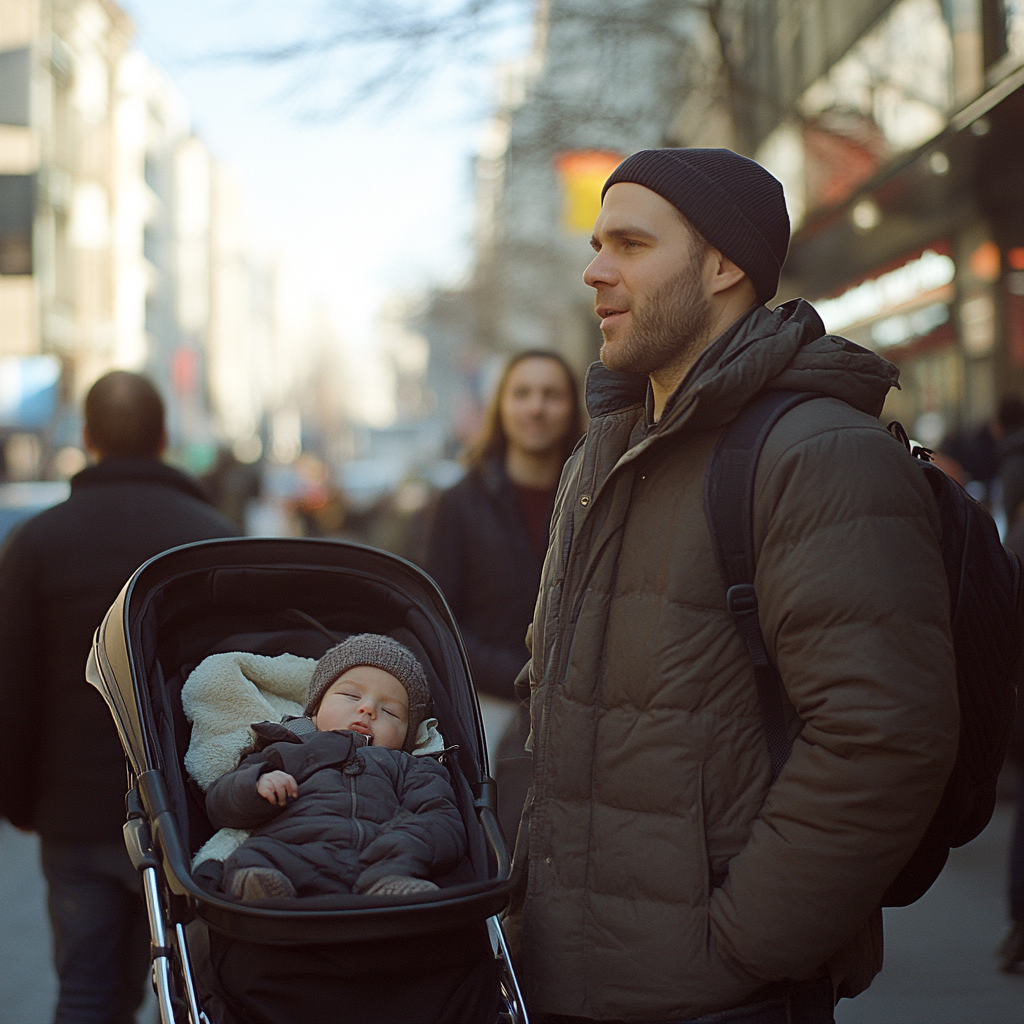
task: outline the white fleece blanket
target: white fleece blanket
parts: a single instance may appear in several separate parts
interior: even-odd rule
[[[242,652],[211,655],[198,665],[182,687],[182,702],[184,713],[193,726],[190,744],[184,760],[186,769],[204,793],[222,774],[237,767],[242,753],[252,742],[251,724],[263,721],[279,722],[287,715],[302,715],[316,661],[288,654],[269,657]],[[248,837],[248,831],[222,828],[199,850],[193,861],[193,867],[208,859],[223,860]],[[417,755],[436,754],[445,749],[435,718],[421,722],[413,754]]]

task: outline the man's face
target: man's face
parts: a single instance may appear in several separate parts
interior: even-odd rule
[[[604,340],[600,357],[611,370],[652,374],[671,369],[676,364],[689,363],[706,342],[713,315],[704,278],[708,252],[670,203],[649,189],[633,183],[617,183],[608,190],[590,242],[597,254],[584,273],[584,282],[596,290],[595,304]]]
[[[402,749],[407,734],[409,713],[407,691],[398,679],[381,669],[371,666],[356,666],[342,674],[326,691],[312,720],[318,731],[349,730],[371,737],[374,745],[396,750]]]

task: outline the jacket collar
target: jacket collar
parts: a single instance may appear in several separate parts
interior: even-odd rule
[[[72,493],[95,486],[128,483],[149,483],[171,487],[208,504],[212,504],[210,498],[198,482],[184,473],[155,459],[139,458],[107,458],[77,473],[71,480]]]
[[[644,405],[649,387],[649,378],[647,374],[618,372],[609,369],[601,362],[595,362],[588,369],[585,386],[586,402],[589,415],[593,418]]]

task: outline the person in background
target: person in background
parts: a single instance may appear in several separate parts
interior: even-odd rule
[[[167,442],[162,398],[147,377],[117,370],[97,380],[85,399],[84,443],[95,463],[72,478],[70,498],[18,526],[0,553],[0,812],[21,830],[39,832],[59,987],[55,1024],[129,1024],[142,1000],[149,962],[149,935],[140,883],[123,843],[126,781],[125,758],[110,715],[100,694],[85,682],[84,669],[96,628],[128,578],[141,563],[170,547],[193,541],[236,535],[233,525],[212,507],[197,482],[160,461]]]
[[[1024,402],[1018,396],[1010,395],[1001,399],[995,416],[989,421],[971,430],[959,430],[949,435],[939,447],[939,465],[965,486],[975,481],[985,486],[980,494],[970,488],[972,495],[983,500],[994,500],[992,486],[993,480],[1000,479],[1004,493],[1008,483],[1011,492],[1008,503],[1003,494],[1003,502],[1008,524],[1013,522],[1016,506],[1024,497],[1024,475],[1011,466],[1009,479],[1004,479],[1004,468],[1008,457],[1024,445]]]
[[[1010,921],[1009,931],[998,948],[997,957],[1000,969],[1006,973],[1024,975],[1024,696],[1019,694],[1014,726],[1006,758],[1015,763],[1019,771],[1016,811],[1009,854],[1009,875],[1008,906]],[[1024,516],[1018,514],[1015,521],[1011,520],[1005,546],[1024,561]]]
[[[579,387],[571,368],[558,354],[543,350],[526,350],[512,357],[503,370],[480,432],[466,453],[467,476],[440,497],[427,542],[425,568],[440,586],[454,613],[469,654],[475,684],[490,718],[509,723],[515,714],[513,682],[528,658],[524,636],[532,620],[556,490],[563,464],[583,432]],[[524,747],[529,717],[524,713],[508,727],[498,755],[499,815],[507,839],[512,842],[530,781],[529,762]]]

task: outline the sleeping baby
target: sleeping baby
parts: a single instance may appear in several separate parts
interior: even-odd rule
[[[431,756],[413,757],[409,752],[431,702],[424,669],[405,646],[383,635],[361,634],[330,649],[315,666],[304,717],[281,724],[265,722],[253,726],[257,750],[210,786],[205,801],[212,826],[255,830],[224,862],[223,889],[239,900],[346,893],[405,895],[438,888],[431,879],[454,869],[466,851],[467,839],[447,770]]]

